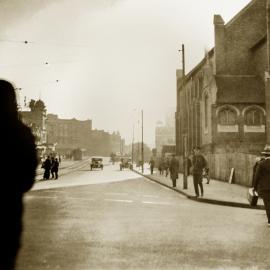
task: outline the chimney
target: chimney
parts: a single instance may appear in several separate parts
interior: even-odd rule
[[[221,74],[225,72],[226,65],[225,60],[225,29],[224,22],[223,18],[219,15],[214,15],[214,23],[215,43],[215,68],[214,73],[217,74]]]

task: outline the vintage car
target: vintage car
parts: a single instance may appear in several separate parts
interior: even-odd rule
[[[120,170],[123,170],[125,168],[132,169],[133,165],[132,167],[132,162],[131,158],[122,158],[120,162]]]
[[[91,159],[90,168],[92,171],[95,167],[96,168],[103,170],[103,158],[99,157],[92,157]]]

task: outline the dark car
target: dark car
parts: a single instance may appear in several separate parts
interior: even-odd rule
[[[99,157],[94,157],[91,159],[90,168],[92,171],[95,167],[96,168],[103,170],[103,159]]]
[[[120,170],[122,170],[126,168],[131,169],[132,169],[132,163],[131,158],[122,158],[120,164]]]

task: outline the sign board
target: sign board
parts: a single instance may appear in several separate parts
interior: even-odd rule
[[[229,178],[229,183],[232,184],[233,182],[234,176],[235,168],[231,168],[231,170]]]

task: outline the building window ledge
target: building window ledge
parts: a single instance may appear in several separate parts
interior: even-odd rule
[[[265,125],[244,125],[244,132],[247,133],[265,133]]]
[[[217,127],[217,131],[220,132],[238,132],[239,130],[238,125],[224,125],[218,124]]]

